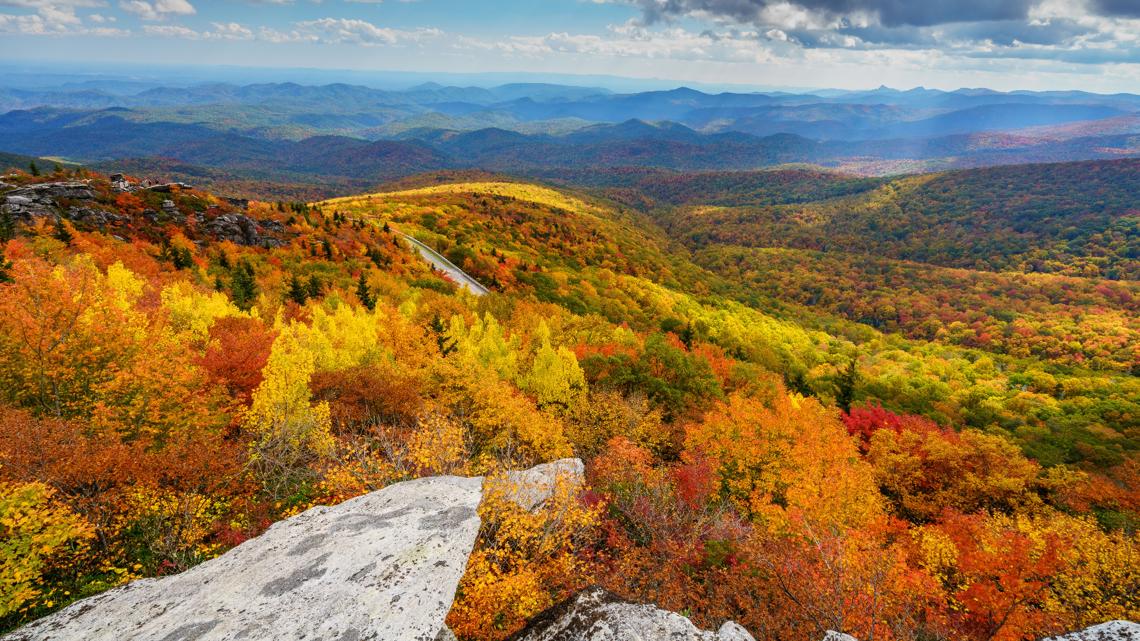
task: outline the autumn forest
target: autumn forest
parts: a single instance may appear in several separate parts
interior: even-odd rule
[[[108,176],[75,165],[19,166],[2,177],[8,194],[35,193],[37,185],[80,185],[53,202],[65,215],[0,213],[0,632],[134,579],[176,574],[258,535],[276,521],[413,478],[444,474],[491,476],[568,456],[586,461],[587,487],[557,494],[536,511],[488,498],[479,509],[483,524],[447,622],[461,641],[504,640],[549,606],[592,584],[684,614],[706,629],[734,619],[759,639],[813,640],[834,629],[868,640],[1019,641],[1140,615],[1140,228],[1136,160],[980,169],[876,179],[797,167],[751,172],[567,174],[523,181],[501,175],[429,173],[370,194],[315,201],[227,199],[186,185],[137,190],[141,176]],[[426,244],[491,291],[476,296],[422,259],[404,235]]]

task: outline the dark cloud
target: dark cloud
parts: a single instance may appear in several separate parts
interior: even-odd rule
[[[1136,0],[1093,0],[1093,4],[1095,12],[1101,15],[1140,18],[1140,1]]]
[[[793,4],[808,10],[831,16],[841,16],[864,12],[878,14],[881,24],[888,27],[911,26],[921,27],[962,22],[997,21],[1026,19],[1029,9],[1038,0],[793,0]],[[652,21],[699,12],[746,23],[759,23],[763,8],[779,0],[634,0],[644,11],[647,20]],[[1135,5],[1137,0],[1097,0],[1107,4]]]

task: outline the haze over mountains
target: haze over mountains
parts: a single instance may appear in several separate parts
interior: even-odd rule
[[[6,151],[90,163],[127,161],[130,168],[161,167],[180,176],[206,179],[219,169],[241,178],[279,182],[360,187],[425,171],[472,168],[526,174],[575,167],[652,167],[676,170],[749,170],[790,163],[806,163],[867,175],[1031,162],[1121,158],[1140,153],[1140,95],[1103,95],[1077,91],[899,90],[738,93],[707,93],[683,87],[666,91],[619,93],[603,88],[519,82],[489,87],[450,86],[429,82],[398,91],[346,84],[302,85],[296,83],[157,85],[119,80],[44,86],[0,87],[0,133]]]

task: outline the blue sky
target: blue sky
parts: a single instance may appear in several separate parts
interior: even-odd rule
[[[494,2],[451,0],[232,0],[0,0],[0,60],[7,62],[35,60],[72,62],[125,61],[166,64],[217,64],[366,70],[602,74],[675,81],[772,86],[860,88],[879,86],[976,87],[1140,92],[1140,0],[501,0]]]

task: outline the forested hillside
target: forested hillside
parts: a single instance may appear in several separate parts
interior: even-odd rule
[[[181,572],[314,505],[336,503],[398,481],[436,474],[495,474],[571,455],[587,462],[588,490],[558,494],[533,513],[505,500],[483,502],[481,533],[447,622],[462,640],[504,640],[546,608],[594,582],[630,599],[685,613],[706,629],[736,619],[760,639],[817,639],[830,628],[868,639],[1021,640],[1140,614],[1140,385],[1137,344],[1136,163],[1126,162],[865,179],[807,169],[759,174],[635,172],[558,188],[488,177],[462,182],[426,176],[396,190],[313,202],[230,200],[176,184],[144,189],[131,175],[117,183],[82,169],[6,174],[0,192],[0,589],[0,631],[132,579]],[[492,291],[475,297],[436,272],[407,246],[405,234],[431,246]]]
[[[1140,219],[1136,195],[1140,189],[1140,160],[998,167],[901,177],[863,193],[809,203],[720,204],[717,197],[667,214],[663,219],[672,232],[694,246],[721,244],[841,251],[989,271],[1041,272],[1112,279],[1140,279]]]

